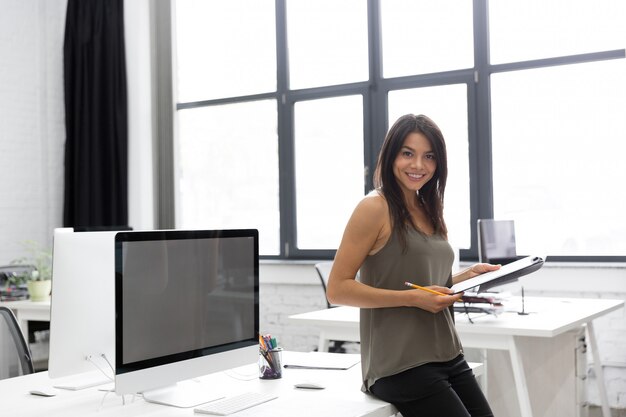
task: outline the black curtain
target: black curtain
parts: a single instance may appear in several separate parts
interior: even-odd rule
[[[64,220],[64,226],[83,228],[128,225],[127,132],[127,94],[125,60],[123,0],[68,0],[67,8],[64,53],[65,110],[66,124]]]

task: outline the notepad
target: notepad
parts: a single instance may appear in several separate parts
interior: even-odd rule
[[[321,352],[285,352],[283,359],[284,367],[287,368],[314,369],[326,369],[345,370],[350,368],[360,362],[360,354],[352,354]]]
[[[499,270],[488,272],[466,280],[452,286],[451,288],[454,292],[454,294],[466,291],[481,285],[489,283],[491,287],[495,284],[501,285],[528,274],[534,272],[543,266],[544,260],[538,256],[528,256],[517,261],[504,265]]]

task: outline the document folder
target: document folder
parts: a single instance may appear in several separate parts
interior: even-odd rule
[[[502,266],[501,268],[495,271],[488,272],[466,280],[452,286],[451,288],[454,292],[454,294],[466,291],[487,283],[489,287],[497,285],[502,285],[515,280],[520,277],[534,272],[543,266],[544,260],[538,256],[529,256]]]
[[[346,370],[360,362],[360,354],[337,353],[321,352],[285,352],[284,361],[284,368],[316,369],[341,370]]]

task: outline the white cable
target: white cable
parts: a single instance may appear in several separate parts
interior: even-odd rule
[[[106,373],[97,363],[93,360],[91,355],[87,355],[85,358],[85,359],[93,364],[105,377],[111,381],[114,381],[114,378],[113,378]]]
[[[100,356],[106,361],[108,365],[111,370],[112,373],[115,374],[115,369],[111,363],[106,356],[106,354],[102,353]]]
[[[103,396],[100,403],[98,408],[98,412],[100,412],[104,403],[104,401],[106,397],[110,391],[106,391]]]
[[[234,379],[242,381],[247,381],[252,380],[258,378],[258,374],[256,371],[252,374],[237,372],[232,369],[228,369],[228,370],[223,371],[224,374]]]

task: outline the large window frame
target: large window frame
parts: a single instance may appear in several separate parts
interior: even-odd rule
[[[489,31],[488,0],[473,0],[474,67],[450,71],[385,79],[382,75],[380,0],[367,0],[368,17],[369,81],[297,90],[289,90],[286,8],[286,0],[276,0],[277,91],[260,94],[175,104],[168,94],[157,94],[157,109],[175,108],[174,112],[160,111],[156,131],[166,133],[156,140],[157,170],[159,178],[156,182],[157,204],[157,228],[174,228],[175,197],[172,166],[175,112],[186,109],[271,98],[276,100],[278,108],[280,214],[280,255],[263,257],[267,259],[331,259],[336,251],[327,249],[303,250],[297,248],[294,167],[294,106],[296,102],[350,95],[362,95],[364,104],[363,109],[364,164],[366,175],[364,193],[372,189],[372,175],[377,155],[388,127],[388,92],[396,90],[453,84],[466,84],[468,91],[468,129],[469,147],[471,247],[460,251],[462,261],[478,259],[476,222],[480,218],[494,218],[492,175],[490,76],[502,72],[625,58],[625,49],[597,52],[492,65],[489,58]],[[163,0],[153,3],[152,14],[153,34],[158,36],[158,43],[172,42],[172,0]],[[156,91],[173,92],[173,71],[163,71],[164,63],[172,64],[172,47],[156,53],[157,45],[153,49],[153,64],[162,69],[154,73]],[[549,258],[553,261],[626,261],[626,256],[561,256]]]

